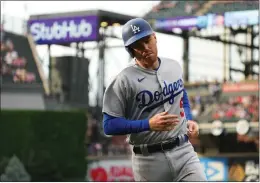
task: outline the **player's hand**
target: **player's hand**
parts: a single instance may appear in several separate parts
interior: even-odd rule
[[[197,137],[199,134],[199,126],[197,122],[190,120],[189,119],[187,124],[188,130],[188,136],[192,138],[193,137]]]
[[[175,128],[175,127],[179,122],[178,115],[168,114],[167,112],[163,112],[155,115],[149,120],[150,130],[155,131],[169,131]]]

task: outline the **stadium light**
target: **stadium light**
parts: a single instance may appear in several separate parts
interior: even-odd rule
[[[112,26],[120,26],[122,24],[118,23],[113,23]]]
[[[107,22],[101,22],[101,27],[105,27],[109,25],[108,24]]]
[[[220,120],[216,120],[212,122],[212,125],[211,132],[214,136],[218,136],[222,134],[224,130],[224,126],[222,122]]]
[[[172,31],[173,33],[180,34],[182,33],[182,29],[180,28],[173,28]]]
[[[234,24],[231,26],[233,30],[238,30],[239,29],[239,25],[235,24]]]
[[[239,135],[244,135],[248,133],[250,129],[250,126],[248,121],[246,120],[241,120],[239,121],[238,121],[236,126],[236,130]]]

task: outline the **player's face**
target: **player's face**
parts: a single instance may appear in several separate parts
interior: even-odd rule
[[[155,34],[154,34],[147,36],[139,40],[131,45],[131,47],[133,50],[134,51],[134,55],[138,61],[142,62],[147,65],[151,65],[155,63],[157,60],[157,42]]]

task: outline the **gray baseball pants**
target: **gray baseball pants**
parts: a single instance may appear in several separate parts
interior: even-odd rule
[[[197,154],[194,150],[192,145],[189,141],[185,143],[170,150],[166,151],[158,152],[150,154],[144,149],[143,151],[148,153],[138,154],[132,153],[132,164],[134,177],[135,181],[147,181],[170,182],[189,181],[187,182],[196,181],[207,181],[203,168],[199,161]]]

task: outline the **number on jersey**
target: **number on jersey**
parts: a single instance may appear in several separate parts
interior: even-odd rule
[[[184,114],[183,101],[183,97],[182,97],[179,104],[180,110],[180,116],[183,117],[184,117],[185,113]]]

